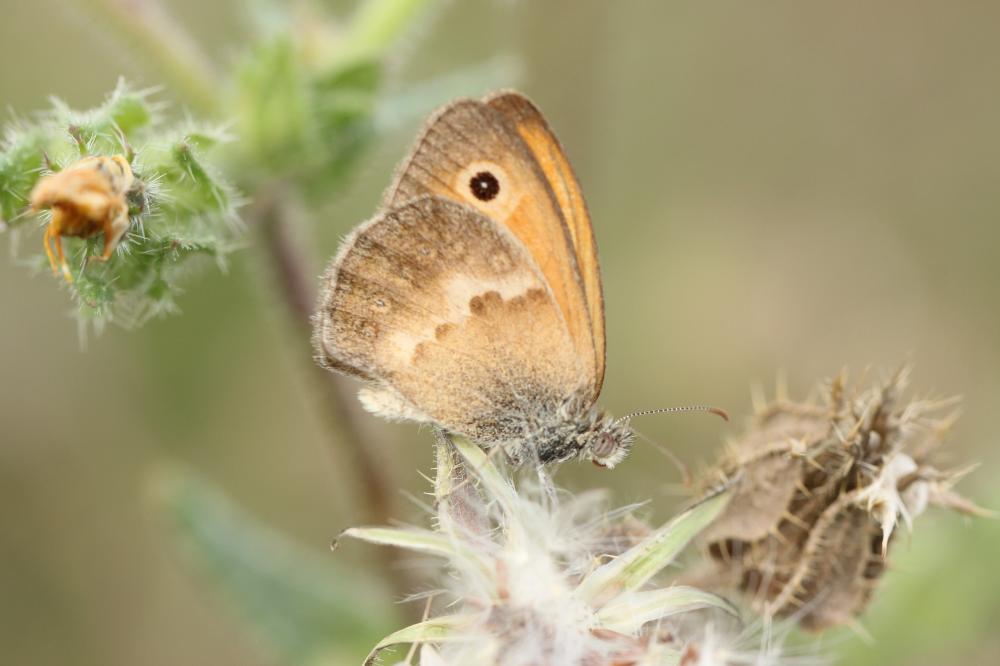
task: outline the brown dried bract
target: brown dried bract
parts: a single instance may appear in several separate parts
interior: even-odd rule
[[[52,216],[44,237],[45,250],[54,274],[58,276],[60,269],[67,282],[73,282],[65,257],[61,241],[62,236],[89,238],[103,231],[104,237],[103,254],[88,259],[106,262],[129,227],[129,213],[127,195],[135,180],[128,161],[123,155],[86,157],[61,171],[45,176],[38,181],[30,196],[30,204],[33,211],[52,209]]]
[[[718,570],[710,577],[734,585],[747,594],[756,608],[769,616],[794,616],[805,629],[818,630],[849,622],[866,607],[886,566],[886,551],[898,520],[908,523],[931,502],[972,514],[982,510],[951,492],[951,486],[964,472],[940,472],[929,464],[928,455],[939,446],[955,417],[941,413],[955,401],[899,401],[909,373],[904,369],[876,388],[863,391],[847,388],[843,374],[827,384],[823,403],[796,403],[782,398],[761,407],[742,437],[734,443],[716,471],[723,482],[732,485],[734,494],[725,511],[701,536]]]

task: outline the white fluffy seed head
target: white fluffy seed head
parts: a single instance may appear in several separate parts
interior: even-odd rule
[[[679,662],[685,651],[705,646],[698,654],[729,654],[720,633],[713,634],[713,647],[705,643],[706,629],[720,613],[739,625],[731,607],[723,600],[688,587],[651,588],[646,577],[636,583],[635,570],[652,569],[650,576],[667,566],[695,529],[720,511],[723,502],[706,502],[701,513],[691,510],[655,531],[633,516],[633,507],[609,511],[606,493],[594,491],[573,495],[556,487],[543,470],[523,480],[517,489],[492,460],[472,445],[454,447],[442,437],[435,484],[437,537],[446,537],[449,569],[447,592],[440,594],[429,620],[406,630],[411,639],[433,646],[421,649],[420,666],[532,666],[554,664],[569,666],[654,665]],[[669,554],[662,546],[675,528],[680,535]],[[688,596],[667,601],[657,595],[677,593]],[[615,565],[625,560],[637,566],[619,571]],[[399,545],[409,537],[401,536],[393,542]],[[429,533],[420,531],[424,544]]]

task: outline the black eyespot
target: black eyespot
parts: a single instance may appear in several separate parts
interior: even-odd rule
[[[482,171],[475,174],[470,180],[469,184],[472,194],[478,199],[485,202],[494,199],[498,194],[500,190],[500,185],[498,179],[490,171]]]

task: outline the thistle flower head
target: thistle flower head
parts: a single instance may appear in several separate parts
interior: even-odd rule
[[[354,527],[344,535],[441,557],[447,561],[450,581],[446,590],[437,594],[434,606],[445,611],[387,636],[372,650],[370,664],[384,648],[401,643],[419,644],[421,665],[489,664],[507,666],[554,664],[573,666],[747,663],[717,657],[737,654],[732,644],[721,645],[718,633],[710,640],[705,628],[739,624],[738,614],[726,600],[688,586],[651,586],[653,580],[728,502],[726,493],[712,495],[659,528],[651,529],[632,515],[634,506],[608,512],[606,496],[596,491],[573,496],[559,489],[540,471],[537,481],[517,488],[475,445],[440,437],[437,449],[435,529]],[[769,663],[764,655],[758,663]]]
[[[900,521],[911,528],[913,519],[932,503],[972,514],[983,512],[950,489],[967,470],[941,471],[932,464],[931,455],[940,445],[955,416],[942,413],[955,401],[900,401],[909,373],[904,369],[885,381],[865,390],[848,388],[842,374],[827,385],[825,402],[793,402],[783,397],[759,407],[748,429],[733,445],[716,472],[732,489],[734,499],[702,536],[726,583],[742,589],[765,615],[794,616],[803,627],[816,630],[852,621],[868,604],[885,569],[889,546]]]

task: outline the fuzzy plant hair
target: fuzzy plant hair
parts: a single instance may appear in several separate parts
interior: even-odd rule
[[[442,559],[448,572],[446,587],[428,595],[428,618],[379,640],[366,663],[373,663],[385,649],[402,643],[418,646],[421,666],[472,664],[515,666],[550,664],[573,666],[737,663],[745,637],[738,609],[720,596],[658,579],[694,536],[724,509],[730,498],[725,490],[709,495],[663,525],[653,529],[634,516],[635,506],[609,511],[605,494],[591,491],[574,496],[554,485],[544,473],[522,477],[518,487],[496,463],[473,444],[438,434],[433,528],[360,527],[348,529],[343,536],[406,549]],[[753,663],[774,663],[777,653],[752,647]]]

